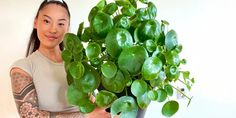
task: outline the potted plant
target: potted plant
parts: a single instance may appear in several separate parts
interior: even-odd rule
[[[169,22],[162,20],[160,21],[156,20],[156,15],[157,9],[155,5],[147,0],[116,0],[107,4],[106,0],[101,0],[97,5],[92,8],[88,16],[89,26],[85,27],[84,22],[80,23],[77,34],[67,33],[64,38],[64,44],[65,48],[62,53],[62,57],[65,63],[65,67],[67,74],[67,78],[69,86],[67,96],[68,100],[70,104],[77,105],[80,111],[86,113],[91,112],[97,106],[110,108],[112,116],[119,114],[119,118],[135,118],[139,109],[145,109],[151,101],[165,102],[161,111],[163,115],[169,117],[175,114],[178,110],[179,106],[178,102],[172,99],[173,89],[175,89],[186,97],[187,97],[190,103],[191,99],[174,86],[176,81],[182,82],[190,90],[193,83],[194,83],[194,79],[189,77],[189,71],[181,70],[180,66],[186,63],[186,59],[180,59],[179,55],[182,49],[182,45],[178,44],[176,31],[167,29]],[[91,102],[89,95],[94,94],[96,98],[95,102]],[[146,6],[145,8],[138,8],[138,4],[142,4]]]

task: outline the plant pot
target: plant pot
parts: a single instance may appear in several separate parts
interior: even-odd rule
[[[138,113],[136,118],[144,118],[145,116],[146,110],[148,109],[138,109]]]

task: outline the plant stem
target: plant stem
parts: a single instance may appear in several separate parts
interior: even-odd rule
[[[190,98],[184,93],[182,91],[171,85],[171,86],[175,89],[180,93],[186,97],[187,99],[191,100],[191,98]]]
[[[179,79],[178,79],[180,82],[187,86],[188,86],[186,83]]]

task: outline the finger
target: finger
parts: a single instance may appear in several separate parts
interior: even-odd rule
[[[106,108],[104,107],[96,107],[95,109],[99,111],[101,111],[106,112]]]
[[[94,104],[96,102],[96,98],[91,94],[89,94],[90,98],[90,99]]]

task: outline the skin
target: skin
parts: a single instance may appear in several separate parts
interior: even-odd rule
[[[11,77],[13,95],[15,99],[16,104],[20,117],[27,118],[83,118],[94,118],[96,115],[96,118],[110,118],[110,114],[106,112],[104,108],[97,108],[92,112],[88,114],[83,114],[79,112],[64,113],[62,112],[53,112],[41,110],[39,108],[37,95],[33,81],[33,78],[26,72],[19,68],[13,68],[10,73]],[[42,9],[39,13],[39,15],[34,22],[34,26],[37,30],[37,34],[39,38],[40,42],[39,51],[45,56],[49,59],[57,63],[62,63],[61,52],[59,45],[63,40],[65,33],[68,32],[69,26],[69,18],[66,9],[58,5],[54,4],[49,4]]]

